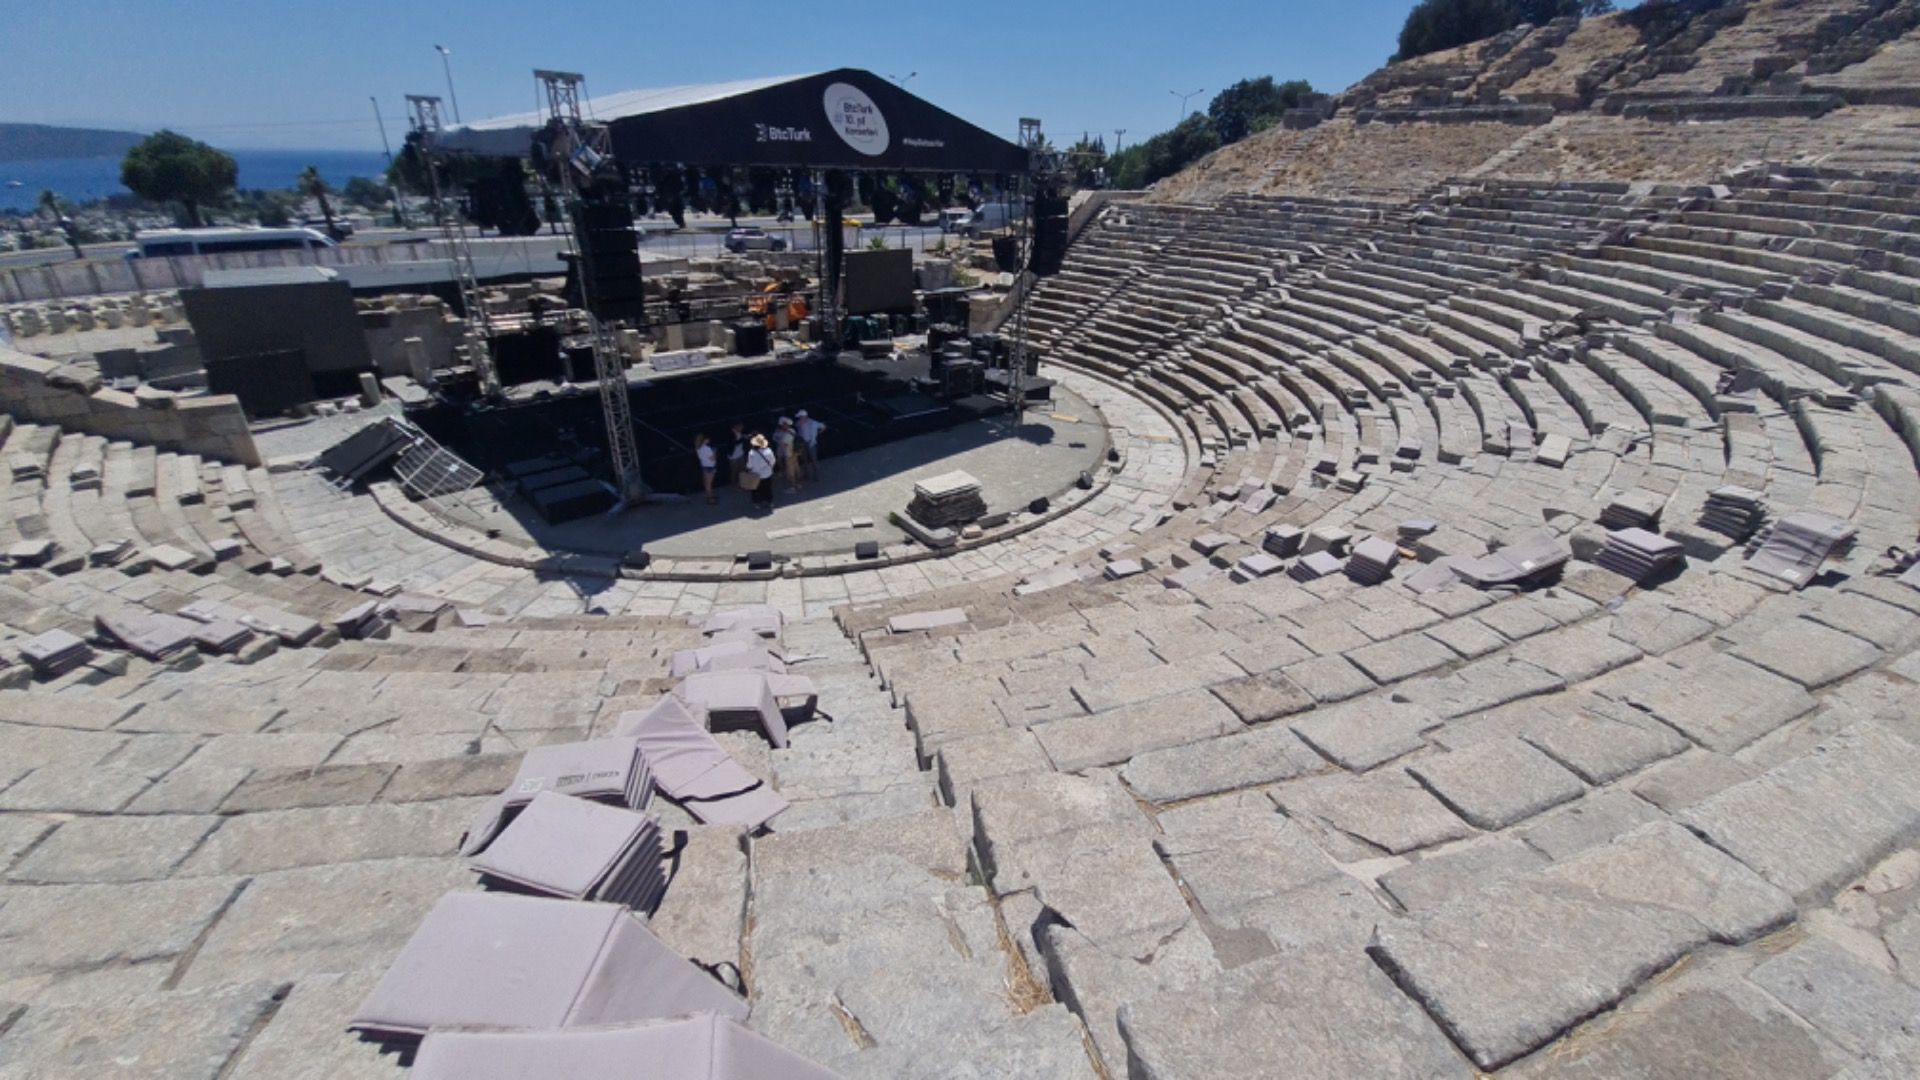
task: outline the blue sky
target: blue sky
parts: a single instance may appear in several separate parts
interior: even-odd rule
[[[1205,90],[1188,104],[1200,109],[1219,88],[1247,76],[1305,77],[1320,89],[1339,90],[1384,63],[1412,0],[1236,2],[1232,0],[1113,0],[1064,5],[1028,3],[860,4],[783,3],[673,4],[613,0],[413,2],[218,3],[207,0],[0,0],[0,120],[151,130],[165,125],[230,148],[377,149],[380,142],[368,96],[377,96],[391,134],[404,129],[402,94],[446,91],[436,43],[449,47],[460,113],[468,120],[534,108],[533,67],[581,71],[590,93],[852,67],[913,77],[908,89],[984,127],[1011,137],[1022,115],[1040,116],[1056,142],[1125,127],[1129,144],[1173,124],[1181,104],[1169,91]]]

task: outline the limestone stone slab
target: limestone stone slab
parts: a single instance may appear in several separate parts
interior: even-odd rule
[[[397,764],[323,766],[307,769],[257,769],[230,794],[220,807],[223,813],[243,813],[295,808],[359,804],[373,801],[398,769]]]
[[[1727,944],[1742,944],[1791,922],[1796,914],[1792,899],[1743,865],[1671,821],[1658,821],[1641,827],[1608,844],[1555,864],[1544,876],[1551,881],[1587,889],[1597,896],[1684,912],[1711,940]]]
[[[67,821],[14,868],[9,876],[14,881],[50,884],[129,882],[164,878],[220,823],[218,818],[203,816],[152,816],[84,817]]]
[[[103,766],[54,765],[35,769],[0,792],[0,810],[35,812],[110,813],[123,808],[148,787],[151,781],[144,772]]]
[[[1507,640],[1473,617],[1462,617],[1448,620],[1425,631],[1428,636],[1441,643],[1464,659],[1476,659],[1506,646]]]
[[[1534,721],[1521,730],[1521,737],[1590,784],[1600,785],[1686,750],[1690,744],[1670,728],[1632,714],[1620,719],[1593,711]]]
[[[1742,868],[1670,825],[1654,825],[1621,840],[1536,874],[1495,884],[1475,903],[1444,906],[1411,927],[1383,926],[1372,951],[1482,1069],[1493,1070],[1558,1037],[1586,1018],[1609,1007],[1689,951],[1711,940],[1736,941],[1791,917],[1791,902]]]
[[[1216,684],[1211,689],[1235,714],[1242,722],[1250,725],[1264,723],[1313,708],[1315,701],[1313,696],[1280,671],[1268,670],[1263,672]]]
[[[1170,696],[1148,700],[1083,717],[1058,720],[1034,729],[1053,767],[1065,772],[1079,772],[1095,767],[1122,763],[1141,753],[1225,735],[1245,728],[1222,700],[1202,690],[1191,690]]]
[[[404,764],[380,794],[382,802],[403,803],[496,794],[512,782],[523,754],[502,752],[415,761]]]
[[[133,963],[177,956],[188,949],[228,902],[238,883],[230,878],[119,884],[38,886],[10,888],[0,909],[0,950],[11,973],[30,974],[104,965],[115,960]]]
[[[1905,1053],[1909,1066],[1920,1058],[1920,991],[1864,963],[1831,942],[1814,937],[1756,968],[1748,977],[1849,1052],[1869,1058],[1896,1058]]]
[[[1729,652],[1766,670],[1785,677],[1809,689],[1817,689],[1864,668],[1879,659],[1880,650],[1868,641],[1804,618],[1788,620],[1754,638],[1735,645]]]
[[[1384,684],[1395,682],[1458,661],[1455,652],[1434,639],[1422,633],[1410,633],[1346,652],[1347,658],[1377,683]]]
[[[1122,956],[1150,953],[1157,942],[1192,918],[1188,905],[1153,847],[1154,843],[1128,824],[1095,825],[1028,843],[1015,851],[1012,861],[1019,871],[995,873],[994,886],[999,891],[1034,890],[1039,899],[1087,939]]]
[[[198,767],[188,764],[175,769],[146,789],[126,807],[126,812],[135,814],[212,813],[252,773],[251,769],[240,767]]]
[[[305,868],[263,874],[253,878],[204,942],[179,983],[185,989],[255,979],[295,981],[314,973],[382,970],[391,961],[435,903],[450,889],[472,885],[472,873],[449,859],[398,859]]]
[[[1195,689],[1239,677],[1245,673],[1223,655],[1213,654],[1193,657],[1173,664],[1146,665],[1133,661],[1127,662],[1122,670],[1109,676],[1096,677],[1090,674],[1087,679],[1072,684],[1072,692],[1088,712],[1095,713]]]
[[[973,685],[939,684],[915,687],[905,695],[906,719],[908,725],[917,735],[920,755],[927,760],[943,744],[952,739],[999,730],[1008,725],[995,701],[1005,691],[996,680],[977,680]]]
[[[1452,719],[1499,707],[1521,699],[1565,689],[1565,680],[1536,666],[1505,655],[1494,655],[1474,662],[1444,677],[1428,677],[1401,684],[1401,692],[1409,699],[1426,705],[1444,718]]]
[[[483,799],[471,798],[427,803],[357,805],[260,812],[229,817],[175,872],[180,877],[232,874],[258,874],[309,866],[409,857],[451,856]]]
[[[1367,675],[1342,656],[1328,655],[1290,665],[1282,669],[1287,677],[1307,691],[1317,702],[1326,703],[1343,701],[1374,689],[1376,685]]]
[[[1294,720],[1291,729],[1323,756],[1351,771],[1364,772],[1426,746],[1421,734],[1441,725],[1441,718],[1424,706],[1377,697],[1333,705]]]
[[[25,769],[52,766],[89,766],[99,762],[124,746],[129,738],[118,733],[0,722],[0,758],[11,767]],[[12,719],[0,711],[0,718]],[[0,708],[4,708],[4,701],[0,699]]]
[[[1531,745],[1516,739],[1497,739],[1446,754],[1429,757],[1408,766],[1407,771],[1468,822],[1482,829],[1497,830],[1578,797],[1586,790],[1578,779]]]
[[[1740,993],[1738,986],[1725,990],[1701,988],[1684,991],[1664,1000],[1636,1004],[1561,1047],[1549,1048],[1509,1068],[1521,1080],[1611,1080],[1622,1077],[1647,1078],[1725,1076],[1766,1077],[1779,1080],[1824,1080],[1835,1072],[1812,1035],[1794,1023],[1789,1015],[1757,992]]]
[[[205,767],[291,768],[316,766],[324,762],[343,741],[339,736],[319,733],[270,732],[266,733],[220,735],[208,740],[191,759],[191,763]]]
[[[1595,622],[1566,627],[1531,638],[1516,646],[1512,654],[1515,658],[1532,664],[1559,677],[1569,684],[1578,683],[1631,663],[1643,655],[1637,647],[1610,634],[1604,623]]]
[[[1197,991],[1219,977],[1223,969],[1208,938],[1195,922],[1174,931],[1156,948],[1140,956],[1128,956],[1102,948],[1071,927],[1052,922],[1040,930],[1040,942],[1058,998],[1086,1019],[1088,1033],[1104,1066],[1105,1076],[1128,1075],[1130,1053],[1117,1022],[1120,1010],[1126,1003],[1164,994],[1175,997]]]
[[[1218,922],[1233,919],[1248,907],[1314,883],[1342,877],[1336,865],[1316,846],[1303,826],[1278,814],[1266,797],[1248,794],[1199,803],[1166,812],[1159,819],[1164,834],[1153,841],[1159,853],[1171,862],[1195,900]]]
[[[1339,776],[1295,781],[1272,789],[1272,797],[1288,816],[1307,815],[1389,854],[1398,854],[1466,837],[1474,831],[1414,780],[1398,770],[1388,770],[1362,777]]]
[[[1637,708],[1644,709],[1708,749],[1731,753],[1811,710],[1817,703],[1797,684],[1727,654],[1716,654],[1683,669],[1664,663],[1648,663],[1637,666],[1604,691]]]
[[[1920,750],[1868,722],[1822,741],[1813,751],[1708,798],[1679,814],[1677,818],[1796,898],[1818,903],[1920,831]]]
[[[10,867],[19,855],[31,847],[56,826],[56,821],[46,816],[23,814],[0,815],[0,872]]]
[[[964,800],[965,794],[972,784],[1002,776],[1046,771],[1053,768],[1032,732],[1026,729],[1001,727],[997,729],[945,742],[934,755],[941,791],[949,804]]]
[[[264,1029],[247,1044],[227,1080],[400,1080],[407,1074],[399,1054],[384,1052],[378,1043],[363,1040],[345,1029],[381,976],[378,972],[318,973],[299,979]]]
[[[1407,1078],[1472,1077],[1473,1071],[1429,1018],[1365,957],[1334,947],[1318,947],[1256,961],[1198,986],[1138,997],[1118,1008],[1118,1025],[1127,1050],[1128,1076],[1151,1080],[1192,1077],[1251,1080],[1277,1075],[1332,1080],[1354,1077]]]
[[[1637,648],[1649,655],[1663,655],[1701,638],[1713,630],[1714,623],[1692,612],[1646,601],[1638,596],[1627,602],[1608,624],[1608,631],[1612,636]]]
[[[756,840],[753,846],[753,868],[756,881],[782,879],[805,881],[821,866],[879,854],[890,855],[928,875],[945,880],[960,880],[968,872],[967,843],[955,823],[955,814],[945,809],[928,809],[919,813],[846,825],[832,829],[779,833]],[[988,797],[993,807],[1007,809],[1007,816],[993,818],[1011,838],[1017,831],[1013,821],[1020,813],[1010,801]],[[1011,785],[1024,785],[1044,799],[1043,778],[1015,777],[1004,782]],[[1067,787],[1068,792],[1085,793],[1086,788]],[[976,789],[976,804],[983,787]]]
[[[1326,763],[1286,727],[1272,725],[1245,732],[1134,756],[1121,773],[1130,788],[1141,797],[1160,804],[1286,780],[1323,769]]]
[[[1005,777],[976,784],[971,793],[974,844],[986,872],[1000,893],[1015,891],[1021,886],[1001,883],[1003,872],[1009,883],[1031,874],[1018,864],[1019,854],[1033,842],[1096,825],[1125,824],[1144,839],[1150,839],[1150,825],[1129,793],[1109,774],[1084,777],[1057,773]],[[968,863],[956,840],[955,859],[963,873]],[[756,865],[763,864],[764,841],[756,845]]]
[[[1730,756],[1703,750],[1688,752],[1652,767],[1631,785],[1634,793],[1669,814],[1677,813],[1726,788],[1753,778],[1760,771]]]
[[[1317,655],[1298,641],[1291,633],[1297,629],[1291,623],[1276,621],[1268,623],[1238,627],[1233,632],[1247,642],[1226,650],[1226,656],[1238,666],[1251,673],[1262,673],[1310,659]]]
[[[65,1075],[133,1080],[155,1077],[214,1080],[274,1004],[277,986],[254,982],[193,992],[166,991],[80,1004],[30,1007],[0,1040],[0,1075],[25,1077]]]
[[[1640,826],[1663,819],[1661,813],[1652,804],[1625,790],[1613,788],[1593,793],[1547,813],[1535,821],[1514,830],[1512,834],[1550,859],[1558,861],[1607,843]]]
[[[740,962],[747,906],[748,864],[743,835],[736,827],[705,826],[686,829],[687,841],[670,865],[671,877],[667,893],[648,923],[655,934],[681,954],[702,963]]]
[[[1455,901],[1472,902],[1489,884],[1545,866],[1548,860],[1528,845],[1504,836],[1492,836],[1438,851],[1382,875],[1379,884],[1409,912],[1421,913]]]

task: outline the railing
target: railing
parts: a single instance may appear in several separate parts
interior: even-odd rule
[[[446,280],[452,280],[447,245],[436,238],[305,251],[270,251],[164,258],[78,260],[0,269],[0,303],[42,302],[107,295],[199,287],[207,271],[299,266],[425,268],[437,263],[448,264]],[[566,237],[544,234],[520,238],[485,238],[472,241],[477,275],[482,281],[506,277],[557,276],[565,271],[557,257],[566,245]],[[658,259],[709,258],[724,254],[726,229],[703,229],[686,232],[646,232],[641,245],[642,254]],[[943,236],[935,225],[859,229],[857,247],[864,247],[878,235],[890,249],[935,250]],[[814,251],[814,232],[810,225],[800,224],[765,230],[791,251]],[[431,275],[405,277],[375,272],[365,275],[380,285],[434,281]],[[684,267],[659,267],[649,262],[647,273],[683,272]]]

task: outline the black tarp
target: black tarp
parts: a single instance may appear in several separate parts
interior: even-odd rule
[[[615,158],[630,166],[653,163],[681,165],[1013,174],[1027,171],[1029,155],[1021,147],[957,117],[871,73],[853,68],[817,74],[618,93],[592,99],[582,107],[587,119],[609,125]],[[527,113],[449,129],[437,145],[447,151],[512,156],[528,154],[534,132],[546,123],[544,114]]]

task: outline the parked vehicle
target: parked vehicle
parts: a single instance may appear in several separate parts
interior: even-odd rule
[[[955,230],[971,240],[977,240],[987,235],[1010,228],[1027,217],[1027,208],[1024,203],[986,202],[971,212],[957,224]]]
[[[306,228],[246,228],[165,229],[142,231],[135,235],[135,247],[125,253],[128,259],[274,251],[312,251],[338,247],[337,243],[318,230]]]
[[[784,251],[787,245],[784,239],[770,236],[761,228],[744,227],[731,230],[725,240],[725,248],[736,255],[751,251]]]
[[[965,207],[957,207],[940,210],[938,224],[941,232],[951,234],[959,231],[959,226],[972,214],[971,210]]]

